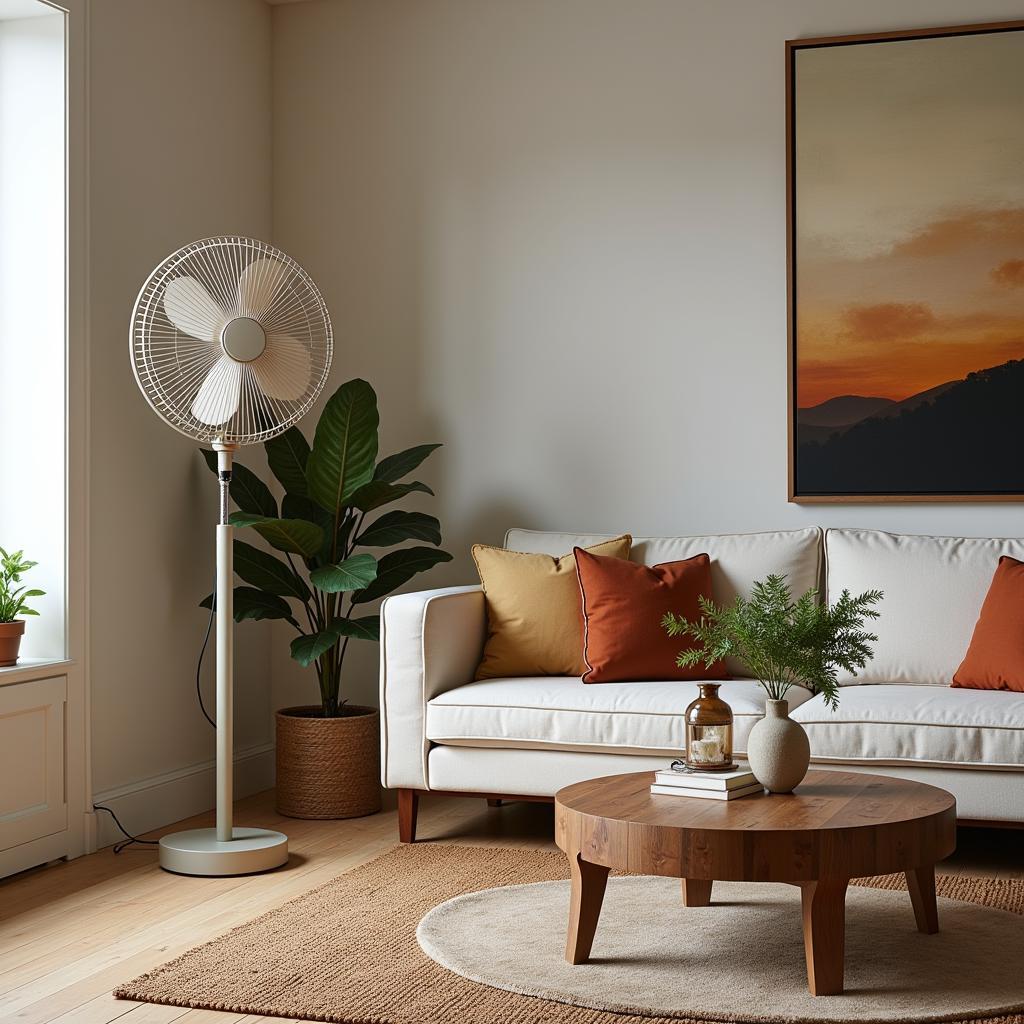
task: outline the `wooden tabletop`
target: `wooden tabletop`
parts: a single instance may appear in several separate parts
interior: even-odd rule
[[[812,770],[792,794],[765,794],[724,801],[650,794],[653,772],[632,773],[589,780],[561,789],[556,795],[556,840],[561,850],[595,864],[642,873],[702,879],[765,881],[803,881],[827,878],[853,878],[902,871],[937,862],[955,849],[955,797],[942,789],[908,780],[864,773]]]

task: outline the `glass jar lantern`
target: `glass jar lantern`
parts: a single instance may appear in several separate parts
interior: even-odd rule
[[[700,696],[687,707],[685,714],[685,764],[691,771],[724,771],[734,767],[732,757],[733,714],[729,705],[718,696],[719,684],[703,683],[699,685]]]

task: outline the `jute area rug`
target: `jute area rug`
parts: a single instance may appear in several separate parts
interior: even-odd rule
[[[778,965],[792,961],[802,982],[803,949],[799,939],[799,919],[774,930],[758,953],[764,960],[759,978],[738,976],[728,928],[685,926],[682,915],[736,910],[735,895],[709,908],[681,908],[675,885],[672,909],[680,915],[679,941],[686,932],[700,935],[704,946],[720,943],[721,955],[711,967],[679,977],[677,1012],[673,1016],[637,1015],[564,1003],[478,983],[443,967],[424,952],[415,935],[422,918],[439,905],[464,894],[493,888],[566,879],[566,860],[560,853],[421,843],[398,848],[118,988],[119,998],[189,1007],[352,1024],[610,1024],[677,1024],[681,1020],[723,1021],[866,1020],[864,1015],[837,1016],[833,1009],[811,1019],[786,1004],[796,987]],[[1024,915],[1024,881],[939,877],[941,897]],[[774,979],[763,994],[768,1013],[700,1012],[691,1018],[677,1015],[694,1010],[687,993],[718,991],[723,1012],[729,991]],[[555,940],[552,923],[545,926],[535,904],[524,921],[534,936],[530,947],[538,961],[560,957],[564,932],[557,935],[557,951],[544,949]],[[624,877],[610,885],[601,924],[612,924],[606,936],[599,927],[594,953],[600,958],[603,943],[615,942],[615,889],[648,881]],[[909,897],[900,893],[905,905],[898,925],[908,944],[943,936],[919,936],[913,928]],[[886,892],[902,889],[902,879],[895,876],[856,884]],[[851,994],[824,999],[831,1005],[859,998],[857,990],[877,991],[859,978]],[[991,1006],[984,973],[976,978],[977,1007]],[[1003,959],[1021,969],[1021,942],[1003,950]],[[1024,1013],[987,1018],[1000,1024],[1024,1024]],[[772,915],[771,898],[757,909]],[[951,904],[940,906],[941,927]],[[603,966],[600,961],[581,969],[596,972]],[[551,983],[538,972],[539,989]],[[853,905],[859,892],[851,890],[847,906]],[[743,888],[756,900],[757,885]],[[436,943],[436,928],[424,941]],[[960,1019],[980,1019],[973,1011]],[[749,960],[751,946],[740,944]],[[666,954],[679,954],[679,943]],[[792,905],[799,912],[798,892]],[[1024,920],[1006,915],[1017,925]]]

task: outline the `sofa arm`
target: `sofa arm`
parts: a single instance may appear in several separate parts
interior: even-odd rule
[[[380,690],[382,784],[388,788],[428,789],[427,756],[429,745],[425,733],[426,703],[436,695],[472,681],[482,653],[486,630],[486,616],[483,592],[479,586],[466,586],[399,595],[386,599],[381,607]]]

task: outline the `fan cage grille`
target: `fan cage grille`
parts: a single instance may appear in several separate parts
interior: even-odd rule
[[[285,431],[309,411],[326,383],[333,353],[333,333],[326,303],[312,279],[296,261],[269,243],[240,236],[215,236],[187,244],[162,262],[143,285],[133,311],[130,342],[133,368],[137,382],[150,406],[172,427],[197,442],[242,445],[262,442]],[[242,364],[238,409],[223,423],[210,425],[198,419],[191,408],[201,385],[223,355],[221,344],[187,334],[169,320],[163,301],[168,284],[184,276],[198,281],[227,316],[247,316],[258,321],[268,333],[279,332],[292,337],[308,351],[309,377],[301,394],[293,399],[273,398],[261,390],[253,364]],[[248,308],[240,293],[239,284],[243,271],[257,260],[270,259],[281,265],[273,301],[265,308]]]

